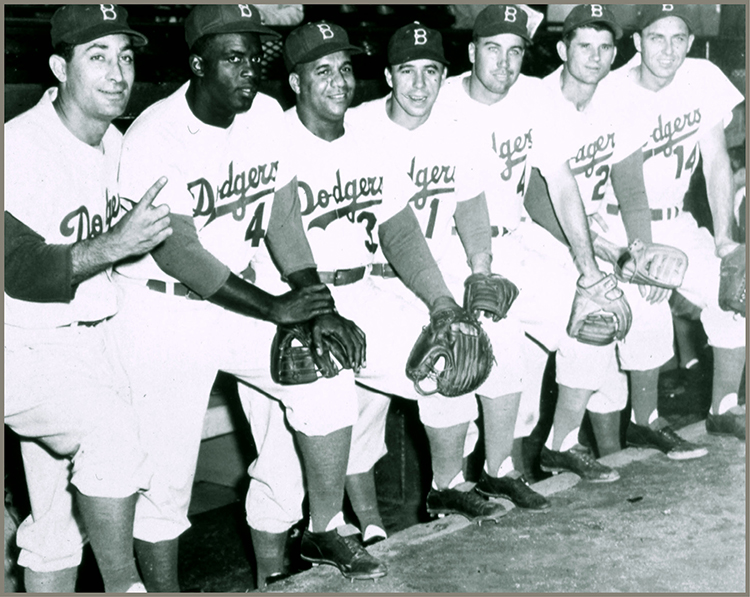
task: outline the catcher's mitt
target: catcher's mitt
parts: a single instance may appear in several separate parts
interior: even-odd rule
[[[431,321],[423,329],[410,353],[406,366],[406,376],[413,381],[416,391],[421,395],[430,395],[437,392],[447,397],[460,396],[474,391],[480,387],[488,377],[494,362],[494,356],[489,338],[477,321],[462,308],[443,310],[431,316]],[[419,384],[428,377],[436,381],[436,390],[425,391]],[[444,361],[442,370],[438,370],[436,366],[441,357]]]
[[[720,270],[719,305],[723,311],[733,311],[744,316],[746,312],[746,246],[742,244],[722,258]]]
[[[312,383],[320,377],[335,377],[339,371],[328,352],[324,350],[323,356],[318,355],[313,346],[312,339],[311,322],[305,322],[291,325],[279,325],[271,346],[271,376],[274,382],[281,385],[294,385]]]
[[[583,343],[599,346],[603,346],[624,338],[629,330],[632,320],[632,315],[630,307],[621,289],[617,287],[617,283],[614,276],[610,274],[595,284],[587,288],[582,287],[579,280],[577,286],[567,330],[568,334]]]
[[[497,274],[472,274],[464,282],[465,287],[463,303],[464,309],[478,319],[480,311],[491,315],[493,321],[498,321],[504,318],[519,293],[518,288],[509,280]]]
[[[615,274],[619,281],[671,289],[679,288],[683,281],[688,265],[688,258],[686,254],[677,248],[667,245],[651,243],[645,243],[636,239],[620,257],[617,261],[615,268]]]

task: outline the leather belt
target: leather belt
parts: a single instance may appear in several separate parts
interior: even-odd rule
[[[675,218],[680,214],[680,207],[671,207],[664,209],[651,209],[651,220],[654,221],[669,220]],[[606,204],[606,212],[611,215],[618,215],[620,212],[620,206],[612,204]]]
[[[170,294],[176,296],[184,297],[191,300],[204,300],[182,283],[177,282],[173,283],[169,283],[160,280],[148,279],[145,285],[150,289],[165,294]]]
[[[371,275],[386,278],[394,278],[398,276],[395,271],[390,264],[386,263],[376,263],[371,266]]]
[[[322,283],[327,284],[331,284],[335,286],[341,286],[351,284],[363,279],[366,271],[366,266],[361,266],[356,268],[338,270],[331,272],[317,272]]]
[[[500,228],[497,226],[491,226],[491,234],[493,238],[506,235],[511,231],[504,227]],[[458,235],[458,232],[455,226],[451,230],[451,235]]]

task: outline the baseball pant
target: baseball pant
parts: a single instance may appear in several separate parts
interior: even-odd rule
[[[53,329],[29,330],[5,325],[5,423],[22,438],[22,451],[32,513],[19,527],[17,541],[20,548],[19,564],[39,572],[48,572],[73,567],[80,563],[84,535],[73,515],[71,483],[84,495],[100,497],[123,498],[149,486],[150,474],[144,451],[140,447],[135,417],[131,407],[128,383],[120,364],[110,322],[105,321],[93,326],[74,325]]]
[[[718,304],[718,295],[721,260],[715,254],[715,241],[707,229],[699,227],[691,214],[681,211],[675,219],[652,222],[652,234],[655,242],[672,245],[687,253],[689,264],[683,283],[678,292],[701,309],[701,320],[710,346],[718,348],[733,349],[745,346],[746,320],[733,312],[723,311]]]
[[[200,444],[203,421],[211,389],[218,371],[223,370],[260,391],[245,394],[243,405],[248,416],[267,407],[248,403],[276,398],[284,405],[286,419],[293,429],[310,436],[322,436],[353,425],[357,415],[356,394],[352,391],[323,392],[311,383],[302,393],[294,387],[274,384],[270,377],[269,351],[276,327],[271,324],[236,314],[205,301],[155,292],[139,282],[117,275],[116,279],[121,290],[121,307],[116,326],[121,337],[125,366],[131,379],[134,406],[138,419],[143,444],[153,462],[155,471],[151,487],[136,504],[135,537],[150,542],[174,539],[189,527],[187,513]],[[280,471],[299,464],[287,450],[291,462],[275,462]]]

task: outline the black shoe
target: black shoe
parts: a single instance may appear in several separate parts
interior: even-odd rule
[[[467,491],[462,491],[455,489],[448,489],[438,490],[433,488],[429,492],[426,500],[427,510],[431,515],[450,514],[459,514],[472,521],[494,520],[504,515],[508,512],[501,504],[490,501],[473,490]]]
[[[654,430],[647,426],[637,425],[631,421],[628,426],[626,434],[626,441],[629,446],[641,448],[654,448],[663,452],[667,457],[677,460],[682,460],[698,458],[707,455],[708,451],[705,447],[694,444],[682,438],[671,427],[666,426],[658,430]]]
[[[517,507],[537,511],[545,510],[550,508],[550,502],[543,496],[532,489],[520,473],[515,476],[492,477],[483,471],[480,479],[475,488],[478,493],[489,498],[505,498],[514,503]]]
[[[715,415],[708,413],[706,421],[706,429],[707,433],[715,435],[727,435],[736,437],[742,441],[746,441],[746,419],[744,414],[726,412],[720,415]]]
[[[387,572],[386,566],[368,553],[355,536],[342,537],[335,528],[334,530],[318,533],[308,531],[304,532],[301,543],[301,558],[316,565],[321,564],[327,564],[337,567],[345,578],[361,580],[373,579],[385,576]]]
[[[616,470],[601,464],[587,452],[575,450],[555,451],[543,447],[541,452],[540,465],[542,470],[549,472],[571,471],[589,482],[613,482],[619,479],[620,475]]]

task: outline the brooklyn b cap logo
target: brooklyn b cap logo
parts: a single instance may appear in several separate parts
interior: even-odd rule
[[[292,31],[288,36],[284,45],[283,56],[286,68],[290,72],[299,64],[310,62],[339,51],[348,51],[352,54],[360,54],[364,50],[351,44],[345,30],[338,25],[323,21],[303,25]]]
[[[450,64],[445,57],[443,48],[442,37],[438,31],[429,28],[418,22],[414,22],[397,30],[391,38],[388,45],[388,62],[391,66],[419,59],[431,59],[446,65]]]
[[[96,5],[66,5],[58,9],[53,15],[51,21],[51,40],[53,48],[62,43],[67,43],[73,45],[83,44],[102,37],[115,34],[126,34],[131,36],[133,45],[138,46],[145,46],[148,42],[147,38],[142,34],[131,29],[127,22],[128,13],[125,8],[111,4],[100,4]]]

